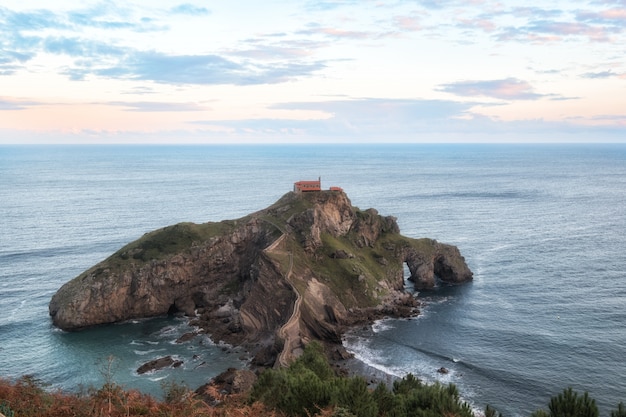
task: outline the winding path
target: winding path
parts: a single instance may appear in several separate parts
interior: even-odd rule
[[[299,319],[300,321],[300,308],[302,297],[295,286],[290,279],[293,267],[293,254],[288,251],[289,259],[289,264],[285,279],[297,296],[291,316],[285,324],[278,330],[278,335],[283,341],[283,348],[276,361],[275,367],[288,367],[289,361],[294,349],[298,348],[300,344]],[[267,252],[283,252],[275,250],[284,239],[287,236],[284,234],[264,250]]]
[[[281,367],[285,367],[289,365],[289,358],[295,348],[299,347],[300,341],[299,325],[300,315],[300,308],[302,297],[290,279],[293,265],[293,256],[291,252],[289,252],[289,268],[286,277],[287,282],[288,282],[297,296],[292,313],[289,319],[281,328],[278,333],[284,342],[282,351],[277,359],[277,364]]]

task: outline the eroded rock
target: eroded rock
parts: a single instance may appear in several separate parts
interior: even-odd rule
[[[300,194],[290,192],[266,209],[237,220],[201,224],[183,223],[154,231],[131,243],[60,288],[50,302],[49,309],[54,325],[70,331],[97,325],[169,314],[184,314],[213,339],[235,345],[245,344],[257,364],[267,366],[286,348],[291,349],[286,358],[295,357],[310,340],[319,340],[334,345],[341,345],[341,334],[345,326],[386,315],[411,316],[418,312],[416,300],[404,291],[403,264],[407,265],[417,288],[432,288],[438,281],[455,284],[471,280],[472,274],[457,248],[431,239],[413,239],[400,235],[395,217],[379,215],[375,209],[361,210],[352,206],[344,192],[323,192]],[[283,327],[289,322],[288,333]]]
[[[183,361],[174,358],[168,355],[148,362],[144,364],[137,369],[137,373],[141,375],[146,373],[153,372],[166,368],[170,367],[175,368],[179,367],[183,365]]]

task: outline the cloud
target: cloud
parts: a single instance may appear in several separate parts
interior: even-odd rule
[[[363,98],[351,100],[338,100],[319,102],[296,102],[273,105],[270,109],[300,111],[307,110],[317,112],[319,119],[253,119],[220,121],[210,120],[205,121],[197,120],[191,124],[222,128],[241,135],[288,135],[303,136],[325,140],[332,138],[342,138],[349,141],[395,140],[401,138],[416,137],[425,132],[441,130],[445,131],[457,129],[464,130],[460,127],[468,122],[460,119],[471,109],[472,104],[441,100]]]
[[[388,121],[395,120],[439,120],[460,116],[470,108],[473,104],[441,100],[364,98],[363,99],[302,103],[285,103],[271,106],[275,109],[298,110],[315,110],[327,113],[335,118],[357,121],[368,124],[378,123],[382,120]]]
[[[74,61],[54,69],[74,81],[86,80],[89,76],[130,80],[153,81],[159,83],[209,85],[248,85],[281,83],[310,75],[327,66],[324,62],[307,60],[315,49],[328,44],[320,41],[288,40],[273,35],[279,42],[269,45],[246,43],[252,47],[214,53],[182,54],[178,55],[155,50],[143,50],[134,48],[123,42],[119,37],[111,39],[116,31],[142,32],[166,29],[150,16],[151,12],[160,19],[159,11],[139,12],[130,6],[118,6],[111,1],[89,7],[60,12],[39,9],[20,13],[0,6],[0,76],[9,76],[24,68],[25,63],[43,53],[70,57]],[[211,13],[208,9],[188,3],[183,3],[169,9],[168,14],[205,15]],[[334,37],[359,36],[355,33],[328,30]],[[111,30],[113,35],[95,36],[91,28]]]
[[[300,59],[306,57],[311,56],[315,50],[329,45],[329,42],[322,42],[306,40],[298,40],[284,41],[274,44],[261,44],[258,39],[246,40],[251,46],[248,48],[234,49],[223,52],[230,56],[244,57],[259,60],[287,60]]]
[[[260,139],[282,142],[375,142],[492,142],[545,142],[547,136],[552,141],[587,141],[601,133],[606,140],[623,142],[624,127],[619,125],[624,119],[618,116],[602,118],[608,122],[616,122],[609,126],[585,126],[586,119],[563,122],[553,122],[539,119],[504,121],[472,113],[471,108],[477,103],[466,103],[449,100],[439,100],[364,98],[362,99],[329,101],[314,103],[297,102],[274,105],[272,109],[293,110],[310,110],[322,112],[327,117],[316,119],[273,119],[211,120],[190,122],[195,126],[204,126],[212,131],[220,132],[221,141],[225,136],[242,141],[255,141]]]
[[[155,89],[151,87],[141,86],[135,86],[126,91],[122,91],[121,94],[134,95],[148,95],[155,94],[159,93]]]
[[[104,29],[108,31],[125,30],[140,32],[163,30],[163,26],[156,25],[153,20],[145,16],[133,17],[135,13],[127,8],[121,8],[108,1],[89,8],[76,9],[65,12],[55,12],[51,10],[39,9],[19,12],[0,6],[0,38],[2,42],[0,48],[0,74],[11,74],[21,67],[16,64],[26,62],[34,58],[41,52],[93,59],[104,56],[121,55],[125,52],[124,48],[117,47],[114,42],[99,38],[85,38],[89,28]],[[67,73],[77,73],[76,69],[69,69]],[[68,36],[69,31],[80,35]],[[97,66],[97,61],[91,65]]]
[[[320,35],[331,38],[336,39],[354,39],[358,40],[365,39],[370,39],[378,37],[377,33],[365,31],[352,31],[329,27],[319,27],[315,26],[309,29],[298,31],[297,34],[302,35]]]
[[[204,15],[205,16],[210,14],[210,12],[207,8],[203,7],[199,7],[188,3],[184,3],[174,7],[170,9],[170,12],[174,14],[178,14],[194,16]]]
[[[415,3],[417,3],[423,7],[428,9],[432,9],[437,10],[443,9],[452,5],[458,4],[459,2],[455,0],[419,0]]]
[[[110,105],[124,107],[126,111],[147,112],[193,112],[210,110],[209,108],[195,103],[157,102],[144,101],[142,102],[110,102],[104,103]]]
[[[38,9],[21,12],[14,11],[7,8],[0,8],[0,20],[5,30],[15,33],[19,33],[23,31],[41,31],[54,29],[59,30],[74,30],[82,28],[97,28],[111,30],[128,29],[139,32],[162,30],[163,26],[154,25],[153,20],[144,16],[132,19],[135,14],[130,8],[116,6],[110,2],[98,4],[92,7],[72,10],[65,12],[55,12],[45,9]]]
[[[413,32],[423,30],[423,25],[422,21],[423,17],[421,15],[413,14],[412,15],[402,16],[394,16],[393,20],[396,27],[402,31]]]
[[[597,12],[584,11],[580,11],[577,15],[577,19],[581,21],[597,23],[602,24],[613,24],[620,25],[626,22],[626,7],[624,8],[614,8]]]
[[[626,7],[614,8],[600,11],[582,10],[573,10],[567,13],[563,10],[545,9],[533,7],[519,7],[511,10],[510,15],[518,18],[523,17],[529,19],[524,25],[503,27],[497,38],[499,40],[514,40],[544,42],[553,42],[572,37],[585,37],[594,42],[607,42],[611,40],[611,36],[624,32],[624,24],[626,20]]]
[[[473,18],[471,19],[460,19],[458,26],[462,28],[473,29],[479,29],[485,32],[493,32],[498,28],[495,22],[489,19],[483,18]]]
[[[54,54],[64,54],[73,57],[91,58],[95,57],[112,56],[121,56],[129,51],[125,48],[121,48],[102,41],[96,41],[87,39],[60,37],[49,37],[43,40],[43,51]]]
[[[559,17],[563,16],[564,12],[562,9],[548,9],[537,7],[516,7],[512,9],[510,14],[517,17],[522,17],[538,19],[546,19]]]
[[[626,115],[619,114],[617,115],[602,115],[595,116],[591,119],[593,120],[614,122],[611,124],[615,124],[620,125],[626,127]]]
[[[531,85],[524,81],[514,78],[506,78],[508,79],[479,81],[464,81],[446,84],[443,84],[439,90],[461,96],[480,97],[487,97],[505,100],[531,100],[543,97],[543,95],[535,93]]]
[[[274,63],[263,66],[246,62],[240,63],[214,54],[202,55],[171,55],[155,51],[135,51],[125,55],[118,64],[104,68],[98,69],[84,68],[84,75],[91,73],[105,77],[149,81],[161,83],[182,84],[216,85],[223,84],[240,85],[273,84],[288,81],[301,76],[306,76],[325,67],[325,63],[317,62],[310,63],[290,61],[286,63]]]
[[[543,21],[537,21],[527,26],[527,31],[533,33],[550,34],[560,36],[587,36],[590,40],[599,41],[607,41],[609,38],[609,33],[612,31],[605,27],[593,26],[585,23],[577,22],[565,22]]]
[[[232,82],[232,74],[244,71],[242,66],[216,55],[170,55],[155,51],[136,51],[123,58],[119,64],[111,67],[94,71],[99,75],[112,78],[124,78],[180,84],[226,84]]]
[[[24,110],[30,107],[42,104],[38,102],[34,101],[21,100],[12,98],[4,97],[0,97],[0,111],[5,111]]]
[[[155,19],[145,15],[145,11],[139,12],[129,5],[125,5],[121,6],[111,1],[98,3],[93,6],[86,8],[72,10],[66,13],[58,13],[59,19],[65,20],[69,26],[75,29],[80,28],[94,28],[110,30],[128,30],[139,33],[167,30],[167,26],[157,24]]]
[[[325,0],[319,1],[313,0],[307,2],[305,6],[308,11],[325,11],[334,10],[341,7],[355,5],[359,5],[362,3],[358,0],[337,0],[333,1],[329,0]]]
[[[615,77],[619,77],[619,75],[615,73],[614,73],[610,70],[606,71],[594,72],[590,72],[580,75],[584,78],[593,79],[603,79]]]
[[[16,32],[27,30],[31,31],[45,29],[61,29],[66,28],[70,25],[56,14],[48,10],[34,10],[26,12],[16,12],[0,6],[0,18],[3,26],[11,31]]]
[[[24,67],[21,64],[31,59],[35,54],[22,52],[8,50],[4,50],[0,49],[0,76],[5,76],[12,75],[20,69]]]

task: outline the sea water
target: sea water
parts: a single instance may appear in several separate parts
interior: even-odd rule
[[[398,377],[410,372],[425,380],[456,383],[464,399],[480,410],[488,403],[507,415],[525,415],[547,404],[550,398],[569,386],[596,399],[604,415],[626,396],[626,145],[309,145],[297,146],[0,146],[0,377],[16,378],[27,373],[54,387],[71,390],[101,384],[110,360],[116,382],[159,396],[164,381],[198,386],[227,368],[245,366],[245,352],[215,343],[207,336],[176,344],[178,337],[191,330],[184,319],[168,317],[117,324],[70,334],[52,327],[47,308],[51,296],[63,284],[129,242],[154,229],[184,221],[201,222],[238,218],[268,206],[292,188],[293,181],[322,178],[323,187],[342,186],[356,207],[378,209],[381,214],[396,216],[402,233],[410,237],[428,237],[458,246],[474,274],[474,282],[456,287],[442,287],[416,294],[423,304],[421,317],[409,320],[384,320],[346,334],[344,344],[357,358],[378,369]],[[184,366],[138,376],[136,369],[143,363],[168,354],[182,360]],[[445,366],[447,375],[436,372]]]

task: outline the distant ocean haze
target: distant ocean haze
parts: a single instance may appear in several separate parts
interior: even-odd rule
[[[51,296],[63,284],[146,232],[183,221],[202,222],[238,218],[271,205],[298,181],[322,179],[322,187],[342,186],[354,205],[397,217],[402,234],[412,237],[428,237],[458,246],[474,273],[474,283],[455,287],[443,287],[417,295],[424,303],[422,316],[411,320],[385,320],[366,330],[360,328],[345,335],[345,346],[366,363],[389,374],[400,375],[411,372],[428,381],[454,382],[464,397],[480,410],[488,403],[506,415],[528,415],[566,387],[591,393],[605,415],[626,397],[626,236],[626,145],[325,145],[311,146],[0,146],[0,308],[4,313],[0,318],[0,376],[13,378],[29,373],[55,387],[76,391],[80,385],[101,385],[100,367],[110,354],[116,358],[115,378],[121,385],[160,395],[162,381],[183,381],[194,388],[231,366],[244,366],[240,351],[216,345],[206,336],[179,345],[173,342],[190,329],[184,319],[164,318],[106,326],[75,333],[64,333],[52,327],[47,308]],[[135,370],[146,361],[169,354],[184,361],[184,366],[139,376]],[[450,370],[446,375],[436,372],[441,366]]]

